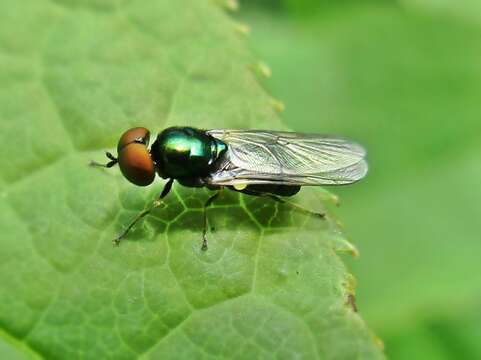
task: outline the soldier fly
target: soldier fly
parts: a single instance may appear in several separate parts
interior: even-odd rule
[[[145,128],[138,127],[127,130],[120,138],[117,148],[117,158],[107,151],[106,155],[110,161],[104,165],[94,162],[90,164],[109,168],[118,164],[123,176],[132,183],[139,186],[148,186],[153,182],[156,173],[161,177],[168,180],[158,198],[151,206],[140,213],[113,242],[118,245],[136,223],[161,204],[163,199],[171,190],[174,180],[186,187],[206,187],[217,192],[208,199],[204,206],[204,224],[202,250],[207,249],[207,208],[214,202],[222,188],[226,188],[253,196],[265,196],[283,203],[288,202],[283,198],[292,196],[299,192],[302,186],[331,185],[340,185],[353,183],[361,179],[366,175],[368,168],[365,158],[366,152],[360,145],[340,137],[279,131],[253,130],[230,130],[226,129],[202,130],[191,127],[170,127],[159,133],[149,150],[150,131]],[[323,213],[314,213],[297,205],[289,203],[303,211],[322,217]]]

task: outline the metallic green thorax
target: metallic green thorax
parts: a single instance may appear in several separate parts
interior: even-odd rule
[[[227,149],[227,145],[221,141],[208,135],[204,131],[188,127],[172,127],[166,129],[160,133],[151,148],[151,155],[157,166],[157,170],[162,177],[175,179],[199,177],[207,176],[215,163]]]

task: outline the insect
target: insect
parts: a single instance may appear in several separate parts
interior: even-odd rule
[[[324,217],[324,213],[316,213],[289,202],[284,199],[294,195],[304,186],[349,184],[358,181],[366,175],[368,168],[365,158],[366,152],[360,145],[338,137],[277,131],[251,130],[230,130],[226,129],[202,130],[190,127],[170,127],[160,132],[148,150],[150,132],[146,128],[138,127],[127,130],[120,138],[117,148],[117,158],[107,151],[106,155],[109,160],[105,165],[92,161],[92,165],[110,168],[118,164],[123,176],[132,183],[139,186],[149,186],[154,180],[156,174],[168,180],[159,196],[150,207],[139,213],[118,237],[112,240],[117,246],[137,222],[163,203],[162,199],[170,192],[174,180],[186,187],[206,187],[217,192],[205,202],[203,215],[204,223],[202,249],[207,250],[207,209],[217,198],[221,189],[225,188],[251,195],[268,197],[276,201],[288,204],[318,217]]]

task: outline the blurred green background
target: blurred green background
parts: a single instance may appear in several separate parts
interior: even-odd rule
[[[388,357],[392,359],[481,359],[481,164],[481,1],[465,0],[346,1],[244,0],[237,19],[252,27],[250,43],[258,55],[272,70],[273,75],[264,85],[287,106],[283,117],[291,128],[298,131],[342,134],[362,142],[369,151],[370,173],[366,180],[352,187],[330,189],[340,196],[342,205],[338,212],[346,226],[346,231],[360,250],[361,258],[348,262],[358,280],[357,297],[361,315],[384,342]]]

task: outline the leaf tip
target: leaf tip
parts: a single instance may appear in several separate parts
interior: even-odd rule
[[[273,108],[276,112],[281,113],[285,111],[285,104],[281,101],[277,99],[272,98],[270,101],[270,103]]]
[[[373,334],[373,339],[376,346],[382,351],[386,350],[385,349],[384,343],[378,336],[374,335]]]
[[[272,71],[268,65],[261,61],[258,61],[258,62],[250,66],[251,68],[257,76],[259,76],[263,78],[270,78],[272,75]]]
[[[244,23],[236,23],[234,26],[235,31],[240,34],[246,36],[250,34],[251,30],[250,26]]]
[[[353,245],[349,243],[350,245],[350,249],[348,251],[354,258],[358,258],[360,254],[358,249]]]
[[[237,11],[239,8],[239,4],[238,0],[225,0],[225,7],[230,10],[233,11]]]
[[[356,246],[354,246],[347,238],[344,242],[343,240],[342,243],[336,249],[337,252],[340,253],[346,253],[350,255],[355,258],[358,258],[360,254],[359,251]]]
[[[334,194],[330,194],[330,199],[334,206],[339,207],[340,205],[340,200],[338,196]]]
[[[238,0],[215,0],[215,3],[226,9],[230,11],[235,11],[239,10],[239,4]]]

